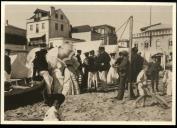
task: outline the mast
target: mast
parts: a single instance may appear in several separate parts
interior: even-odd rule
[[[150,46],[151,48],[152,38],[152,34],[150,30]],[[152,7],[150,5],[150,27],[151,25],[151,11]]]
[[[129,63],[130,61],[129,68],[129,78],[130,82],[128,86],[129,95],[129,99],[131,99],[135,97],[132,86],[131,79],[132,75],[131,77],[131,68],[132,54],[132,49],[131,51],[132,47],[133,35],[133,16],[130,16],[129,20],[130,22],[129,33],[130,31],[129,36]]]

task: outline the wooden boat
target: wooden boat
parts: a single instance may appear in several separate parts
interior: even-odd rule
[[[17,83],[20,81],[22,82],[22,80],[21,80],[14,80],[10,81],[10,83],[14,83],[14,82],[18,84],[11,84],[9,91],[5,91],[5,101],[4,99],[5,103],[5,110],[12,109],[13,109],[20,106],[31,104],[35,103],[42,100],[43,99],[42,96],[42,92],[44,88],[45,83],[44,82],[43,80],[38,81],[34,81],[34,79],[29,85],[29,83],[25,85],[26,84],[20,85]]]

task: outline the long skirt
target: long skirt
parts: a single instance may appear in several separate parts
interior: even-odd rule
[[[119,77],[117,72],[115,68],[111,67],[109,70],[107,77],[107,83],[110,84],[116,83],[116,82],[118,78]]]

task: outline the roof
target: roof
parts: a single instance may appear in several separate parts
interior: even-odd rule
[[[105,24],[103,25],[91,26],[94,28],[104,27],[108,27],[114,29],[116,28],[110,25]]]
[[[51,12],[45,10],[39,9],[38,8],[33,12],[35,13],[39,12],[46,13],[47,14]]]
[[[149,26],[144,27],[139,30],[144,31],[152,31],[157,30],[168,29],[172,29],[172,26],[168,24],[157,23],[159,24],[156,24]]]
[[[15,27],[17,26],[8,25],[6,26],[5,27],[5,33],[7,34],[11,34],[15,35],[22,36],[26,37],[26,30],[21,28]]]
[[[91,27],[88,25],[81,25],[83,26],[78,26],[72,27],[72,33],[78,33],[83,32],[87,32],[91,31]]]

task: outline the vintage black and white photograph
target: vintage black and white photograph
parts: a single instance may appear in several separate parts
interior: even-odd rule
[[[1,13],[1,107],[1,120],[6,124],[20,123],[47,124],[65,124],[69,123],[82,124],[106,124],[143,124],[150,125],[152,124],[171,125],[175,124],[176,102],[176,66],[176,4],[172,3],[147,3],[91,2],[2,2]]]

